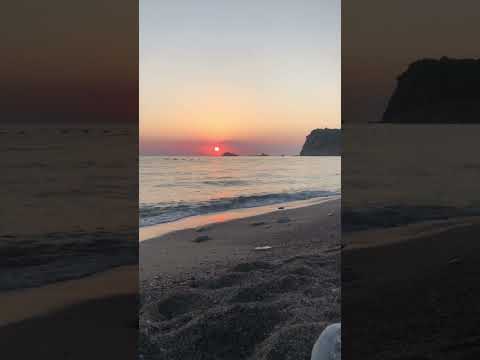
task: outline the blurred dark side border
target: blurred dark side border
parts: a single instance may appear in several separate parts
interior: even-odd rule
[[[470,0],[459,2],[425,0],[421,1],[343,0],[342,5],[342,258],[342,358],[350,360],[364,359],[399,360],[452,360],[480,358],[480,332],[478,324],[480,309],[480,248],[478,239],[480,232],[480,163],[478,158],[480,131],[480,56],[475,35],[480,31],[477,16],[480,11],[480,3]]]
[[[0,157],[2,200],[0,204],[0,345],[3,357],[11,359],[47,358],[52,359],[136,359],[138,324],[138,0],[92,0],[72,2],[49,0],[38,2],[19,0],[5,5],[0,16],[0,36],[2,44],[2,58],[0,72]]]

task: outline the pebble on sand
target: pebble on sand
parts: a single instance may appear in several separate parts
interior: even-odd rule
[[[255,247],[254,250],[257,251],[263,251],[272,249],[272,246],[261,246],[259,247]]]
[[[201,236],[197,236],[199,237],[195,238],[194,242],[198,242],[196,243],[207,241],[212,239],[207,235],[203,235]]]

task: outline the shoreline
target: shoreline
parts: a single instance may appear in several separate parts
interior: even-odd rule
[[[150,278],[153,273],[182,276],[177,271],[203,265],[210,267],[217,265],[221,257],[225,261],[229,259],[232,252],[235,262],[240,255],[248,257],[263,252],[253,253],[254,245],[263,246],[268,242],[273,246],[278,240],[283,240],[282,247],[289,247],[295,245],[296,251],[302,252],[303,243],[299,241],[289,242],[288,237],[315,239],[329,237],[334,230],[334,235],[340,239],[341,232],[340,223],[341,199],[337,198],[327,200],[317,204],[272,211],[248,217],[242,217],[230,220],[165,232],[160,235],[139,242],[139,262],[140,282],[144,278]],[[208,236],[213,239],[198,244],[193,241],[200,236]],[[285,223],[278,222],[285,218],[290,220]],[[175,257],[171,256],[170,251],[174,252]],[[219,238],[222,242],[212,241]]]
[[[353,232],[343,239],[346,243],[342,253],[343,264],[342,283],[343,298],[342,309],[351,326],[344,354],[348,357],[354,355],[362,358],[379,359],[397,357],[400,352],[407,358],[433,358],[437,359],[458,358],[478,358],[478,337],[472,337],[477,331],[478,325],[474,316],[480,309],[478,302],[480,288],[478,284],[480,253],[478,238],[480,231],[480,216],[449,219],[368,231]],[[397,340],[408,334],[409,348],[405,349]],[[372,346],[365,347],[366,342]]]
[[[115,358],[126,357],[135,358],[137,353],[138,325],[138,267],[129,265],[114,268],[77,279],[58,282],[39,287],[8,291],[0,293],[0,301],[2,305],[0,312],[0,346],[4,355],[8,358],[23,359],[41,358],[78,360],[89,358]],[[92,346],[79,346],[78,338]],[[45,346],[51,344],[53,338],[56,346]],[[29,339],[28,346],[25,346],[25,339]]]
[[[287,209],[168,233],[158,237],[140,242],[140,352],[145,359],[192,360],[203,356],[244,359],[248,358],[269,359],[280,351],[296,359],[309,359],[313,345],[321,331],[329,324],[340,321],[340,211],[341,203],[339,198],[313,205]]]
[[[135,265],[123,265],[79,278],[52,283],[42,286],[30,288],[24,288],[0,292],[0,302],[2,305],[0,316],[0,327],[19,322],[49,315],[76,305],[95,300],[113,298],[117,296],[130,295],[136,295],[137,291],[138,281],[136,275],[138,267]],[[105,282],[109,284],[109,288],[104,286]],[[112,288],[113,284],[117,285]]]
[[[398,226],[394,226],[382,228],[373,228],[368,230],[364,230],[347,232],[343,232],[342,237],[342,241],[344,245],[344,251],[352,250],[369,249],[380,247],[384,247],[399,244],[404,244],[411,241],[424,238],[428,236],[438,236],[446,232],[457,229],[466,228],[475,225],[480,225],[480,216],[460,216],[449,219],[433,220],[427,220],[415,223],[403,224]]]
[[[341,195],[335,196],[321,197],[305,200],[277,203],[269,205],[265,205],[256,207],[244,208],[212,213],[193,216],[170,222],[141,227],[139,229],[139,242],[156,238],[167,234],[171,232],[179,231],[214,224],[226,222],[244,218],[247,218],[274,212],[281,210],[293,209],[297,208],[310,206],[340,199]]]

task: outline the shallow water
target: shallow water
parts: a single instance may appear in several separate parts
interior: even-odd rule
[[[146,156],[140,158],[140,227],[170,222],[189,217],[238,209],[252,208],[281,203],[327,197],[338,195],[340,191],[340,172],[341,162],[340,157],[192,157],[176,157]]]

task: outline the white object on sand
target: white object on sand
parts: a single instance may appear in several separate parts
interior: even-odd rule
[[[312,350],[311,360],[341,360],[341,323],[335,323],[328,326],[324,329],[315,343]]]
[[[253,249],[257,251],[268,250],[272,248],[273,247],[269,246],[262,246],[258,247],[256,247]]]

